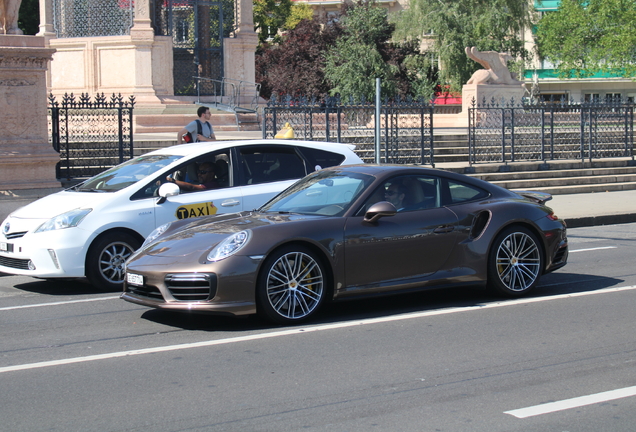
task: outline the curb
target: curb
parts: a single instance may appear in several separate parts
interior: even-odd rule
[[[636,222],[636,214],[620,214],[616,215],[611,215],[593,216],[577,218],[564,218],[568,229],[573,228],[597,226],[631,223]]]

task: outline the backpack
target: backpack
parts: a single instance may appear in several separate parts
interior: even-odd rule
[[[196,141],[190,132],[189,132],[183,135],[183,141],[186,143],[190,143]],[[201,121],[197,119],[198,120],[194,120],[197,122],[197,136],[202,134],[202,125]],[[205,122],[207,123],[211,131],[212,129],[210,125],[209,122]]]

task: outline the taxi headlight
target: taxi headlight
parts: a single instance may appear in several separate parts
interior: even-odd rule
[[[77,226],[93,209],[75,209],[62,214],[61,214],[50,219],[39,227],[35,232],[42,232],[54,230],[64,229]]]
[[[231,235],[219,243],[207,256],[207,260],[211,262],[216,262],[224,259],[236,253],[248,243],[251,237],[251,230],[244,230]]]
[[[170,222],[160,226],[150,233],[148,237],[145,240],[141,248],[143,248],[155,240],[169,228],[171,224],[171,222]]]

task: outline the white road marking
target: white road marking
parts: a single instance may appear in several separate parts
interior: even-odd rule
[[[10,372],[63,365],[147,354],[221,345],[247,341],[258,340],[338,329],[382,323],[400,321],[426,317],[473,311],[549,301],[632,290],[636,290],[636,285],[603,289],[599,290],[551,296],[519,299],[468,306],[429,311],[410,313],[391,316],[307,327],[244,336],[182,344],[156,347],[136,350],[132,350],[96,355],[71,358],[10,366],[0,367],[0,373]]]
[[[541,415],[584,406],[634,396],[636,395],[636,386],[624,388],[585,396],[584,396],[548,403],[538,405],[525,408],[507,411],[503,414],[509,414],[518,418],[524,418]]]
[[[618,247],[613,246],[609,246],[607,247],[603,247],[591,248],[574,250],[570,250],[569,253],[582,252],[593,251],[597,250],[614,249]]]
[[[0,311],[12,310],[30,308],[50,306],[64,305],[69,304],[90,302],[106,300],[119,299],[119,296],[110,296],[108,297],[91,298],[89,299],[75,300],[56,302],[36,304],[5,307],[1,307]]]

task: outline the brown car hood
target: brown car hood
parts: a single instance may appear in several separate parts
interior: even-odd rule
[[[166,233],[156,242],[147,247],[144,251],[145,255],[165,257],[183,257],[189,255],[198,257],[202,254],[210,250],[216,245],[231,234],[248,229],[255,233],[273,225],[290,222],[310,219],[323,218],[322,216],[316,216],[270,213],[245,212],[232,215],[223,215],[215,217],[203,217],[184,224],[177,224],[174,231]]]

